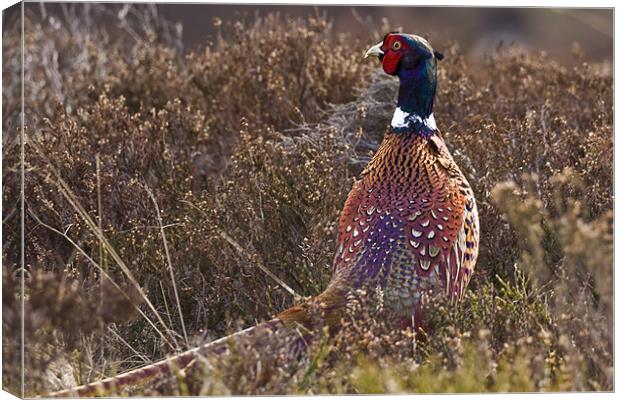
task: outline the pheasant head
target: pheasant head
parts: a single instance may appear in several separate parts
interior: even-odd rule
[[[384,40],[367,50],[364,57],[377,56],[381,62],[385,73],[400,77],[400,87],[397,107],[392,120],[392,129],[398,133],[406,133],[413,132],[428,136],[437,130],[432,110],[436,87],[437,61],[443,59],[443,55],[432,48],[428,41],[420,36],[394,32],[385,35]]]

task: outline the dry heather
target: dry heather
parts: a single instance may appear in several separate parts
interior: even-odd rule
[[[162,357],[192,343],[200,343],[270,317],[297,300],[259,267],[268,269],[301,296],[317,295],[329,281],[337,218],[351,184],[376,147],[391,116],[398,81],[374,71],[375,65],[359,57],[366,44],[331,33],[330,25],[322,16],[296,21],[280,16],[234,22],[213,21],[221,28],[213,42],[184,54],[173,26],[160,19],[153,7],[69,7],[59,18],[29,8],[26,29],[26,218],[26,390],[28,395],[109,375]],[[447,55],[440,65],[435,114],[449,148],[471,182],[479,202],[482,237],[478,268],[463,303],[456,308],[440,304],[435,315],[439,328],[425,341],[414,340],[410,332],[393,331],[359,306],[336,335],[316,334],[307,356],[292,360],[260,341],[224,360],[202,361],[183,374],[131,392],[146,394],[241,394],[613,390],[612,337],[612,77],[607,66],[582,63],[572,69],[557,64],[543,55],[501,48],[478,67],[470,67],[456,45],[436,44]],[[18,25],[3,31],[3,189],[3,323],[4,387],[14,392],[19,389],[19,192],[18,89],[19,55]],[[95,20],[113,18],[107,29],[97,28]]]

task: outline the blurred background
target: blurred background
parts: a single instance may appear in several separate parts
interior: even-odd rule
[[[438,7],[337,6],[319,7],[312,6],[266,5],[181,4],[170,3],[157,5],[160,14],[177,25],[181,32],[183,47],[187,50],[201,46],[216,34],[215,19],[219,18],[225,22],[243,18],[248,20],[275,12],[284,16],[301,17],[318,13],[326,16],[333,21],[333,29],[335,33],[347,32],[360,41],[370,41],[373,33],[385,27],[384,20],[388,22],[389,29],[421,34],[430,38],[436,45],[457,42],[470,61],[475,61],[485,54],[494,50],[500,42],[505,45],[516,44],[532,51],[544,50],[552,59],[567,65],[577,62],[573,54],[577,48],[586,61],[611,61],[613,54],[613,9],[516,8]],[[102,19],[101,23],[114,23],[114,16],[124,12],[125,6],[118,3],[106,5],[110,9],[109,20]],[[61,3],[45,3],[46,16],[63,13]],[[41,3],[27,3],[26,7],[36,12],[41,10]],[[18,8],[3,13],[3,18],[11,18]]]
[[[470,57],[477,58],[483,53],[494,49],[501,40],[505,44],[515,43],[531,50],[544,50],[553,58],[566,64],[572,61],[570,50],[575,42],[580,45],[587,60],[598,61],[611,58],[613,45],[613,11],[609,9],[488,8],[434,7],[339,6],[323,7],[301,6],[254,6],[161,4],[161,11],[170,20],[183,24],[183,40],[189,47],[198,45],[214,32],[212,20],[216,15],[224,20],[231,19],[238,15],[264,15],[273,12],[294,16],[303,16],[317,12],[326,14],[334,23],[334,32],[348,32],[363,41],[370,39],[371,31],[380,28],[385,17],[391,29],[401,28],[405,32],[423,34],[437,42],[457,42]]]

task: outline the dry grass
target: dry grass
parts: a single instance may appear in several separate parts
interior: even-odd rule
[[[67,10],[66,18],[50,22],[30,12],[26,38],[27,52],[33,57],[26,70],[27,139],[26,176],[26,291],[27,393],[33,394],[75,382],[81,383],[162,357],[184,343],[184,328],[191,343],[199,343],[272,316],[296,300],[258,265],[264,267],[302,296],[318,295],[330,280],[337,217],[352,182],[377,145],[392,112],[397,81],[373,71],[374,64],[360,59],[365,44],[331,34],[329,22],[319,17],[296,21],[276,16],[244,22],[222,22],[214,42],[183,55],[173,29],[149,8],[132,8],[107,31],[75,20],[93,20],[106,13],[94,6]],[[193,366],[186,374],[137,391],[146,394],[240,394],[612,390],[612,104],[612,77],[607,66],[586,64],[569,70],[539,54],[501,48],[480,67],[470,68],[455,46],[437,43],[447,56],[440,66],[435,116],[451,151],[473,185],[479,204],[482,231],[480,260],[465,300],[456,310],[443,304],[435,316],[440,326],[427,341],[414,341],[410,332],[394,331],[360,307],[337,335],[316,334],[307,356],[292,360],[261,341],[228,359]],[[19,265],[19,154],[16,140],[18,108],[15,80],[3,79],[4,264]],[[4,387],[14,391],[19,385],[19,354],[15,334],[20,329],[14,268],[3,268]],[[4,77],[19,71],[7,59],[19,52],[14,25],[3,33]],[[154,310],[134,286],[121,264],[125,264]],[[105,270],[126,295],[101,276]],[[82,214],[69,199],[83,206]]]

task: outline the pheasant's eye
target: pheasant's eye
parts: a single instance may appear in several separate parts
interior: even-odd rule
[[[402,46],[401,42],[399,41],[395,41],[392,46],[392,49],[395,50],[399,50]]]

